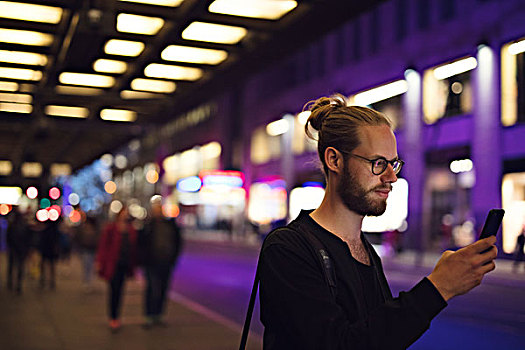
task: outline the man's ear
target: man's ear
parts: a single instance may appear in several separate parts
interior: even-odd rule
[[[344,161],[342,153],[333,147],[327,147],[324,153],[324,157],[325,163],[328,169],[329,170],[336,173],[336,174],[340,174],[342,172],[344,165],[343,163]]]

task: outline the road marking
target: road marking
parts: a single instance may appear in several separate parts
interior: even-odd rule
[[[239,324],[236,322],[206,307],[178,293],[171,291],[169,294],[171,300],[179,303],[183,305],[189,309],[202,315],[226,327],[235,332],[239,333],[239,339],[244,325]],[[262,336],[258,334],[251,330],[250,335],[251,338],[255,338],[258,342],[262,342]]]

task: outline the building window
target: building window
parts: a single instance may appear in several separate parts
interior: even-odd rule
[[[509,43],[502,47],[501,60],[501,64],[502,70],[501,74],[502,108],[501,115],[503,125],[508,126],[518,123],[525,123],[525,38],[520,41]]]
[[[502,183],[502,204],[505,214],[502,225],[503,251],[508,254],[513,253],[516,245],[516,238],[521,232],[525,225],[525,172],[519,173],[512,173],[504,175]]]
[[[253,164],[262,164],[279,157],[281,153],[280,140],[280,135],[276,136],[272,136],[268,135],[265,125],[256,129],[253,133],[251,141],[251,160]]]
[[[292,142],[292,150],[294,154],[298,155],[302,154],[306,152],[313,152],[317,150],[317,141],[311,139],[306,135],[305,130],[305,125],[308,118],[311,112],[309,111],[304,111],[296,115],[294,122]],[[317,131],[311,128],[310,127],[310,131],[315,139],[317,139]]]
[[[425,71],[423,79],[423,105],[424,119],[427,124],[431,124],[444,117],[466,114],[472,112],[472,97],[471,72],[477,65],[477,60],[473,57],[467,57],[438,66]]]

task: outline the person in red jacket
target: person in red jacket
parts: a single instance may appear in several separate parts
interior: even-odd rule
[[[114,221],[108,224],[105,228],[99,242],[96,261],[96,266],[98,274],[109,283],[109,307],[110,319],[109,326],[114,333],[120,328],[121,324],[119,318],[124,284],[126,277],[134,276],[134,270],[136,265],[137,251],[137,233],[129,221],[128,211],[125,206],[117,215]]]

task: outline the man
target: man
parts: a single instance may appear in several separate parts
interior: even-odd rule
[[[182,242],[179,229],[174,219],[165,218],[162,211],[162,197],[158,195],[152,197],[151,202],[151,219],[144,227],[139,244],[140,249],[142,249],[143,261],[147,282],[145,297],[145,309],[146,319],[143,327],[148,329],[154,325],[165,325],[161,318],[163,313],[166,297],[166,292],[169,286],[172,270],[180,252]]]
[[[7,243],[9,252],[8,257],[8,270],[7,285],[8,289],[12,289],[14,274],[16,274],[15,289],[17,294],[22,294],[22,285],[25,272],[25,263],[29,250],[31,237],[31,233],[27,224],[26,219],[23,214],[19,210],[19,208],[14,208],[8,217],[7,238]]]
[[[418,339],[429,326],[431,321],[447,304],[452,297],[465,293],[480,284],[484,274],[496,268],[493,261],[497,254],[494,237],[487,238],[455,252],[445,251],[430,275],[424,278],[408,292],[401,292],[397,298],[393,298],[382,268],[380,259],[360,230],[365,215],[379,216],[386,210],[386,201],[403,163],[398,157],[396,142],[390,123],[383,114],[364,107],[349,107],[341,95],[328,98],[322,98],[309,105],[311,114],[306,125],[307,134],[311,137],[310,126],[318,132],[318,152],[327,180],[325,196],[320,206],[312,211],[302,211],[298,218],[287,226],[273,231],[263,245],[259,268],[260,286],[261,320],[265,326],[264,349],[403,349]]]

